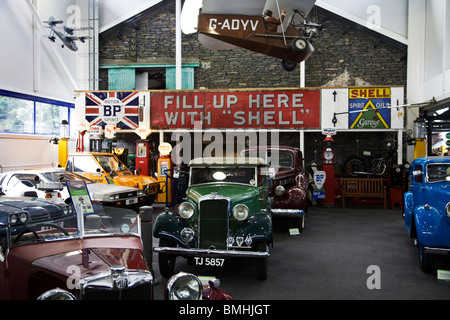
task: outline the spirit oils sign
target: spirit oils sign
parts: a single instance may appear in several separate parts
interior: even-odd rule
[[[349,88],[349,128],[354,129],[387,129],[391,127],[391,88]]]
[[[216,91],[194,92],[156,92],[151,94],[151,128],[171,129],[182,128],[186,129],[201,128],[206,129],[210,128],[219,129],[252,128],[320,128],[320,90],[280,90],[264,91]]]

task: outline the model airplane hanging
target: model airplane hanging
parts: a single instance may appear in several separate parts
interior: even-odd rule
[[[91,36],[75,36],[73,31],[82,30],[88,30],[93,28],[88,27],[78,28],[70,28],[66,26],[63,27],[65,34],[57,29],[57,24],[61,24],[64,22],[61,20],[56,20],[52,15],[48,21],[43,21],[49,25],[45,27],[50,28],[50,33],[47,37],[53,42],[55,42],[57,36],[63,43],[61,47],[67,46],[66,47],[73,51],[77,51],[78,49],[77,45],[76,45],[75,41],[79,41],[84,43],[86,39],[91,39]]]
[[[199,40],[208,49],[229,49],[230,45],[243,48],[281,59],[283,68],[288,71],[294,70],[299,62],[303,61],[310,57],[314,50],[311,40],[331,24],[328,20],[319,24],[305,19],[315,4],[315,0],[226,0],[203,0],[202,8],[198,16],[197,30],[199,34]]]

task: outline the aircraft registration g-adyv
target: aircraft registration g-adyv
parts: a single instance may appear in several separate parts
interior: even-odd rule
[[[77,51],[78,48],[75,42],[79,40],[80,42],[84,43],[86,39],[91,39],[91,36],[75,36],[73,31],[82,30],[88,30],[93,28],[88,27],[78,28],[72,28],[65,26],[63,28],[65,33],[58,30],[56,26],[57,24],[61,24],[64,22],[61,20],[56,20],[52,15],[48,21],[43,21],[49,25],[45,27],[51,28],[48,38],[54,43],[56,39],[55,35],[63,42],[62,47],[66,46],[68,48],[73,51]]]
[[[183,9],[190,6],[199,11],[196,29],[199,34],[199,41],[207,48],[213,50],[234,48],[239,47],[281,59],[283,68],[288,71],[294,70],[299,62],[303,61],[310,57],[314,50],[311,40],[331,24],[328,20],[320,23],[308,21],[307,16],[315,4],[315,0],[226,0],[187,0]],[[182,21],[187,18],[188,13],[182,14]],[[192,12],[189,16],[192,20]]]

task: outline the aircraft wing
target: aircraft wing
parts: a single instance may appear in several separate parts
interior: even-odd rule
[[[221,0],[203,0],[202,13],[209,14],[229,14],[252,15],[262,15],[266,0],[229,0],[225,1]]]
[[[79,40],[92,39],[92,37],[88,36],[66,36],[66,39],[70,41],[75,41]]]
[[[52,16],[51,16],[48,21],[44,21],[42,22],[46,23],[50,25],[61,24],[63,23],[63,20],[57,20]]]
[[[265,10],[269,9],[273,11],[275,16],[278,16],[278,8],[286,11],[288,16],[296,9],[302,12],[306,15],[310,12],[317,0],[238,0],[229,0],[225,1],[221,0],[203,0],[202,13],[209,14],[225,14],[248,15],[262,15]]]

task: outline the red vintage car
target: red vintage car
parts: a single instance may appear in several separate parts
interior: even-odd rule
[[[91,213],[76,214],[71,205],[35,198],[14,198],[0,197],[0,236],[2,240],[2,247],[0,253],[0,299],[29,300],[27,299],[56,300],[140,299],[138,300],[153,299],[153,288],[154,278],[145,260],[141,235],[140,218],[134,211],[120,208],[94,206]],[[205,289],[197,276],[184,273],[170,280],[171,284],[167,289],[167,297],[173,299],[184,299],[221,298],[230,296],[222,290],[214,287]],[[211,289],[216,295],[210,295]]]
[[[270,165],[269,170],[273,176],[272,189],[271,195],[273,196],[272,203],[272,218],[277,219],[287,218],[293,219],[300,232],[304,229],[305,213],[307,209],[307,203],[308,179],[303,169],[303,158],[302,153],[298,148],[283,146],[267,146],[265,147],[253,147],[245,149],[241,153],[242,156],[255,156],[264,158]]]

